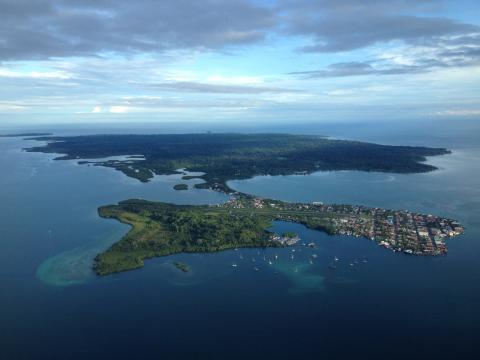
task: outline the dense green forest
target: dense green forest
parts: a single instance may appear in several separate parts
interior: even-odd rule
[[[144,159],[98,161],[98,165],[112,167],[142,181],[148,181],[155,174],[172,174],[178,169],[206,173],[201,177],[207,182],[195,185],[200,188],[215,188],[219,190],[229,191],[225,181],[236,179],[243,179],[258,175],[283,175],[299,173],[309,173],[321,170],[356,170],[404,173],[425,172],[436,170],[434,166],[423,163],[427,156],[446,154],[449,150],[438,148],[382,145],[362,142],[330,139],[319,136],[276,134],[226,134],[131,135],[98,135],[63,137],[52,136],[35,138],[44,141],[50,141],[46,145],[27,149],[28,151],[65,154],[57,159],[98,159],[112,156],[127,155],[143,155]]]
[[[142,267],[144,259],[184,252],[214,252],[239,247],[265,247],[278,245],[269,240],[270,233],[264,230],[270,226],[268,217],[252,216],[248,213],[233,213],[222,211],[215,207],[203,206],[186,206],[161,203],[153,203],[140,200],[122,201],[119,205],[102,207],[98,210],[101,216],[107,218],[114,218],[124,223],[132,225],[132,230],[119,242],[115,244],[105,252],[97,256],[94,269],[100,275]]]
[[[177,184],[172,187],[176,190],[188,190],[188,186],[187,184],[179,183],[181,184]]]

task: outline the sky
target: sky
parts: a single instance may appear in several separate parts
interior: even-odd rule
[[[225,122],[341,122],[436,118],[480,118],[480,3],[475,0],[176,0],[0,0],[0,125],[63,123],[220,121]]]

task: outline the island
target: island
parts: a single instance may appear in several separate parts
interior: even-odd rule
[[[276,200],[260,198],[236,192],[227,203],[215,205],[178,205],[134,199],[99,208],[100,217],[115,219],[123,223],[131,225],[131,230],[119,241],[95,258],[94,269],[98,275],[105,275],[143,267],[145,259],[179,253],[213,252],[242,247],[275,247],[295,245],[299,239],[295,233],[275,234],[268,230],[274,221],[286,221],[300,223],[311,229],[323,231],[331,235],[348,235],[368,238],[391,250],[416,255],[441,255],[447,252],[445,239],[464,233],[464,228],[457,221],[432,215],[425,215],[402,210],[389,210],[362,206],[315,203],[289,203]]]
[[[404,210],[392,210],[354,205],[311,203],[313,204],[291,203],[255,197],[237,192],[228,186],[228,180],[245,179],[260,175],[302,175],[320,171],[351,170],[399,173],[416,173],[434,171],[436,167],[426,163],[427,157],[448,154],[448,149],[417,146],[393,146],[346,140],[332,139],[316,135],[212,133],[199,134],[125,135],[49,136],[31,138],[45,143],[25,150],[32,152],[55,153],[63,154],[55,160],[89,159],[88,164],[113,168],[145,183],[156,175],[175,174],[183,175],[182,180],[199,179],[204,181],[194,184],[196,188],[210,189],[226,193],[231,199],[223,204],[205,206],[179,205],[135,199],[99,208],[100,217],[115,219],[131,226],[131,230],[119,241],[95,257],[94,270],[99,276],[143,267],[145,259],[179,253],[212,252],[243,247],[265,247],[294,246],[300,240],[296,234],[275,234],[270,231],[273,221],[288,221],[302,224],[311,229],[323,231],[331,235],[348,235],[370,239],[391,250],[414,255],[439,255],[447,253],[446,239],[463,233],[464,229],[458,221],[437,216],[420,214]],[[174,190],[187,190],[188,184],[176,184]],[[123,156],[122,160],[112,160],[116,157]],[[190,176],[187,172],[200,174]]]
[[[188,185],[183,183],[179,184],[174,185],[174,190],[180,190],[180,191],[184,190],[188,190]]]
[[[199,134],[124,135],[47,136],[31,138],[46,143],[26,150],[32,152],[55,153],[64,154],[56,160],[81,159],[100,159],[95,165],[113,168],[145,183],[156,175],[181,174],[181,169],[191,172],[199,172],[203,174],[196,177],[205,181],[194,186],[198,188],[208,188],[229,193],[234,191],[227,186],[227,181],[245,179],[260,175],[277,175],[308,174],[318,171],[349,170],[390,172],[397,173],[413,173],[434,171],[436,167],[425,163],[427,156],[449,154],[448,149],[413,146],[390,146],[356,141],[332,139],[316,135],[212,133]],[[117,160],[100,160],[107,157],[132,155],[142,155],[144,158]]]
[[[189,271],[189,268],[187,264],[180,262],[176,261],[172,263],[177,269],[185,273]]]

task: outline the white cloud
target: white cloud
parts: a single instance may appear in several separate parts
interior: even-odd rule
[[[112,106],[109,108],[109,112],[112,113],[127,113],[129,111],[129,107],[127,106],[118,105],[116,106]]]
[[[355,90],[353,89],[335,89],[337,90],[325,91],[325,93],[326,95],[331,96],[341,96],[350,95],[355,93]]]
[[[225,84],[236,85],[259,84],[263,83],[262,79],[260,77],[252,76],[230,76],[215,75],[211,76],[207,76],[206,80],[208,82]]]
[[[451,109],[453,110],[448,110],[440,111],[436,112],[436,115],[441,116],[451,116],[455,117],[456,116],[461,117],[476,116],[480,116],[480,109]]]
[[[23,78],[46,79],[68,79],[72,78],[72,75],[66,72],[62,71],[44,71],[46,72],[34,71],[27,72],[15,71],[4,68],[0,68],[0,77],[17,78]]]
[[[91,113],[100,113],[102,112],[102,108],[100,106],[96,106],[92,109]]]
[[[21,111],[25,109],[25,107],[20,105],[12,104],[4,104],[0,103],[0,111]]]

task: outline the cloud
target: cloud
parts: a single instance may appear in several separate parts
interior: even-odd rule
[[[472,34],[455,39],[439,39],[435,46],[401,46],[385,51],[381,51],[368,60],[359,62],[357,61],[333,63],[322,69],[290,72],[291,75],[297,75],[307,78],[321,78],[344,77],[364,75],[396,75],[425,73],[436,69],[449,68],[457,68],[480,65],[480,34]]]
[[[401,66],[382,68],[374,67],[371,63],[365,62],[345,62],[341,63],[335,63],[328,66],[324,69],[307,71],[290,72],[291,75],[299,75],[305,78],[319,78],[342,77],[365,75],[393,75],[423,72],[424,68],[417,66]]]
[[[324,93],[329,96],[342,96],[354,94],[356,91],[353,89],[337,89],[333,90],[325,91]]]
[[[480,109],[452,109],[454,110],[449,110],[439,111],[435,113],[436,115],[441,116],[461,117],[480,116]]]
[[[111,1],[107,0],[86,1],[64,0],[0,0],[0,60],[21,60],[76,56],[93,56],[109,53],[119,53],[123,54],[149,52],[159,52],[178,49],[221,49],[234,45],[248,44],[260,41],[265,37],[266,31],[275,24],[275,15],[272,9],[248,1],[236,0],[223,1],[213,0],[187,0],[165,1],[143,0],[134,1],[126,0]]]
[[[100,113],[102,112],[102,108],[100,106],[96,106],[92,109],[91,113]]]
[[[112,113],[120,114],[123,113],[127,113],[129,111],[129,107],[127,106],[119,105],[115,105],[117,106],[112,106],[109,108],[109,112]]]
[[[217,84],[197,82],[191,82],[184,81],[180,82],[168,82],[151,85],[156,88],[169,91],[182,92],[202,93],[221,94],[251,94],[274,93],[293,93],[302,92],[299,90],[282,88],[259,86],[237,85]]]
[[[0,102],[0,111],[6,111],[4,112],[15,111],[20,111],[25,110],[25,108],[24,106],[13,103],[8,103]]]
[[[306,36],[312,40],[312,44],[302,47],[303,52],[341,52],[355,50],[381,43],[400,41],[409,44],[436,44],[440,38],[466,35],[480,32],[480,27],[432,15],[435,9],[432,5],[438,5],[440,1],[428,0],[390,0],[386,1],[370,0],[344,0],[340,1],[330,0],[300,0],[288,1],[284,3],[287,34]]]
[[[72,75],[63,71],[33,71],[25,72],[15,71],[10,69],[4,68],[0,68],[0,77],[15,78],[21,78],[44,79],[71,79]]]
[[[409,46],[420,46],[443,50],[443,57],[479,57],[479,45],[480,27],[436,15],[441,2],[440,0],[278,0],[267,6],[258,0],[196,0],[157,1],[151,0],[96,0],[79,1],[75,0],[0,0],[0,61],[36,60],[69,57],[94,57],[105,58],[112,54],[128,55],[135,54],[162,54],[176,50],[212,50],[223,51],[236,47],[260,42],[272,35],[300,36],[300,43],[311,42],[301,47],[302,52],[342,52],[356,50],[375,45],[396,42]]]

